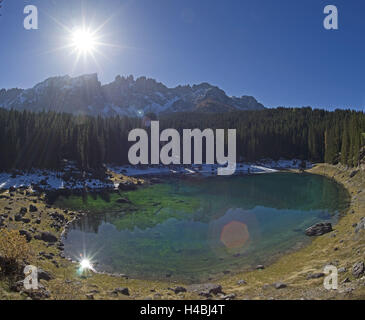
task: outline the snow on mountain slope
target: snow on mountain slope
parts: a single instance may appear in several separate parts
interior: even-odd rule
[[[49,110],[95,116],[99,115],[107,117],[116,115],[139,116],[152,112],[156,114],[175,112],[224,112],[238,110],[259,110],[265,107],[254,98],[249,96],[235,97],[230,97],[221,89],[206,83],[190,86],[179,86],[175,88],[169,88],[153,79],[142,77],[135,79],[131,76],[127,77],[117,76],[113,82],[103,86],[99,81],[96,73],[73,78],[66,76],[49,78],[30,89],[18,89],[0,90],[0,107],[11,109],[36,111]]]

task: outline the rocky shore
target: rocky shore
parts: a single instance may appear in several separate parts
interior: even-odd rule
[[[208,299],[235,300],[250,299],[365,299],[365,272],[364,268],[365,244],[365,172],[326,165],[318,165],[309,172],[327,176],[343,184],[352,195],[351,205],[347,212],[343,212],[341,220],[334,226],[315,226],[307,233],[315,238],[309,246],[284,256],[270,266],[257,266],[257,270],[232,275],[228,274],[224,276],[216,283],[189,285],[172,281],[149,281],[128,278],[128,275],[89,273],[81,276],[77,271],[79,267],[78,257],[69,260],[64,256],[62,239],[70,223],[85,213],[60,209],[47,204],[44,194],[25,188],[11,188],[0,194],[0,228],[16,229],[25,236],[32,249],[32,257],[24,263],[37,266],[40,271],[40,290],[27,292],[19,282],[10,285],[6,279],[0,278],[0,299]],[[339,274],[339,289],[330,291],[326,290],[323,285],[325,265],[337,266]],[[126,185],[143,183],[138,179],[127,181]]]

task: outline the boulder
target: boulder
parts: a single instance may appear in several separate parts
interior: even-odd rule
[[[14,218],[15,220],[16,221],[21,221],[23,219],[23,215],[19,214],[17,214],[17,216],[16,214]]]
[[[220,295],[220,299],[223,300],[233,300],[236,296],[236,295],[232,293],[233,294],[224,295]]]
[[[38,210],[38,208],[36,206],[32,205],[29,206],[29,211],[32,212],[37,212]]]
[[[275,290],[276,289],[282,289],[287,287],[288,286],[284,283],[280,282],[276,283],[274,283]]]
[[[176,294],[182,293],[187,291],[186,288],[179,286],[178,286],[174,288],[170,288],[170,290],[171,290]]]
[[[49,273],[40,268],[38,268],[38,279],[41,280],[49,281],[49,280],[53,279],[53,276]]]
[[[25,289],[24,286],[24,281],[22,280],[20,281],[18,281],[14,283],[10,286],[10,290],[15,292],[19,292]]]
[[[20,230],[19,233],[20,235],[25,236],[25,237],[28,243],[29,242],[30,242],[32,238],[31,234],[27,231],[25,230]]]
[[[115,289],[114,289],[113,293],[120,294],[118,293],[129,296],[130,295],[129,290],[129,289],[124,287],[120,287]]]
[[[204,289],[199,292],[199,295],[206,297],[210,297],[212,295],[216,295],[220,293],[223,294],[221,286],[216,284],[209,283],[207,284],[202,285],[202,289]]]
[[[349,176],[351,178],[355,177],[359,171],[357,170],[355,170],[351,172]]]
[[[40,285],[38,290],[27,290],[23,292],[28,295],[32,300],[42,300],[50,298],[50,292]]]
[[[320,236],[333,231],[331,223],[318,223],[314,225],[305,230],[305,234],[308,236]]]
[[[315,274],[310,274],[307,276],[307,280],[314,279],[318,279],[323,277],[326,275],[323,273],[313,273]]]
[[[364,276],[365,270],[365,266],[364,262],[359,262],[354,264],[352,269],[352,273],[355,278],[360,278],[363,274]]]
[[[35,238],[41,240],[45,242],[48,242],[53,243],[58,241],[56,240],[58,240],[56,236],[49,232],[42,232],[39,236],[39,237]]]
[[[359,233],[361,230],[365,230],[365,218],[364,216],[356,226],[355,231],[355,233]]]
[[[342,267],[338,269],[338,273],[344,273],[348,270],[344,267]]]
[[[6,261],[6,259],[0,255],[0,267],[4,265],[5,265]]]

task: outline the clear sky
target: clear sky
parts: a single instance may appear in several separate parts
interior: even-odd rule
[[[72,76],[97,72],[102,83],[112,82],[117,74],[152,77],[170,87],[182,84],[191,84],[206,82],[219,86],[230,95],[253,95],[266,106],[308,106],[324,108],[354,108],[362,110],[365,103],[365,1],[359,0],[121,0],[4,0],[0,20],[0,88],[31,87],[51,76],[68,74]],[[95,53],[96,62],[89,56],[75,64],[76,58],[69,48],[57,49],[70,43],[70,35],[64,27],[72,29],[82,25],[83,17],[87,26],[95,29],[106,21],[98,33],[101,42],[113,45],[97,47],[99,53]],[[26,31],[23,26],[23,9],[28,4],[37,5],[39,12],[39,30]],[[339,31],[328,31],[323,28],[324,8],[328,4],[337,5],[339,12]]]

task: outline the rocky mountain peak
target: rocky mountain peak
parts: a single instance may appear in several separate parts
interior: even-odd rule
[[[247,96],[238,97],[230,97],[221,89],[206,82],[192,86],[188,85],[169,88],[156,80],[141,76],[135,79],[132,75],[125,77],[120,75],[116,76],[114,81],[108,84],[102,85],[98,79],[98,75],[94,73],[76,77],[64,76],[51,77],[29,89],[20,89],[0,90],[0,107],[11,109],[38,111],[49,110],[79,114],[110,116],[120,115],[137,116],[152,112],[156,114],[174,112],[225,112],[237,110],[256,110],[265,108],[255,98]]]

